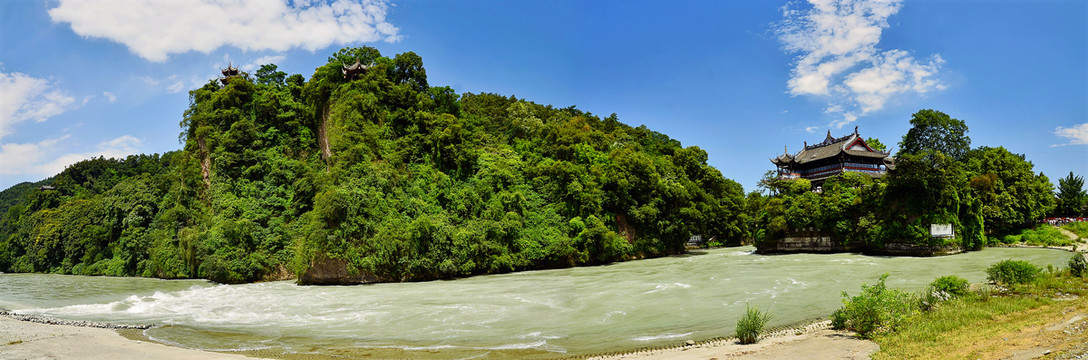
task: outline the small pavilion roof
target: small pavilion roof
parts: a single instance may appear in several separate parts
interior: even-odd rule
[[[233,67],[231,63],[228,63],[228,68],[224,69],[221,69],[221,73],[222,73],[224,77],[235,76],[239,74],[239,70],[237,67]]]
[[[356,62],[350,65],[344,65],[342,68],[342,72],[345,78],[350,77],[362,73],[371,68],[371,65],[365,65],[361,63],[358,59]]]

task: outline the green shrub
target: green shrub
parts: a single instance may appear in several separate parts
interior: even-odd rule
[[[886,331],[894,331],[913,312],[915,301],[911,294],[896,289],[888,290],[885,284],[888,274],[884,274],[874,286],[862,285],[860,294],[852,297],[843,291],[844,306],[831,315],[833,326],[839,329],[846,329],[856,331],[861,338],[871,338],[878,333]]]
[[[771,318],[770,314],[759,310],[758,308],[746,305],[746,311],[745,315],[738,319],[736,326],[736,336],[741,344],[751,344],[757,342],[764,327]]]
[[[943,292],[955,297],[966,295],[968,292],[969,286],[969,282],[965,279],[955,275],[947,275],[936,279],[930,284],[929,288],[931,292]]]
[[[1070,259],[1068,263],[1068,267],[1072,275],[1078,277],[1082,277],[1088,274],[1088,261],[1083,254],[1079,253],[1074,253]]]
[[[924,311],[931,311],[939,303],[968,294],[969,283],[966,279],[953,275],[949,275],[935,279],[921,295],[919,299],[919,308]]]
[[[996,263],[986,270],[988,276],[988,280],[992,282],[1006,284],[1024,284],[1029,282],[1036,278],[1042,269],[1026,261],[1006,259]]]
[[[1002,237],[1001,238],[1001,242],[1006,245],[1020,243],[1022,239],[1021,235],[1006,235]]]
[[[1088,222],[1072,222],[1061,226],[1065,229],[1074,233],[1083,238],[1088,238]]]
[[[1020,235],[1020,239],[1027,245],[1040,246],[1066,246],[1071,244],[1071,240],[1056,227],[1048,225],[1041,225],[1035,228],[1023,230]]]

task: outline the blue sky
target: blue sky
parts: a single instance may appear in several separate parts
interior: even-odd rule
[[[626,124],[647,126],[709,153],[709,163],[750,191],[785,145],[793,153],[805,142],[821,141],[829,129],[837,137],[858,130],[893,147],[909,129],[910,114],[929,107],[966,121],[973,146],[1002,146],[1024,155],[1054,182],[1070,172],[1088,176],[1088,2],[1078,1],[681,1],[380,1],[376,0],[296,1],[163,0],[47,1],[0,1],[0,189],[50,176],[86,157],[165,152],[178,149],[178,124],[188,103],[187,92],[213,78],[228,61],[252,71],[262,63],[277,63],[283,71],[309,76],[329,55],[344,46],[372,45],[388,56],[411,50],[422,56],[432,86],[449,85],[458,92],[493,92],[560,107],[572,106],[604,117],[613,112]]]

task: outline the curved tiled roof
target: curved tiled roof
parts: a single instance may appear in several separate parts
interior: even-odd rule
[[[801,151],[794,155],[784,154],[770,161],[776,165],[803,164],[836,156],[841,153],[845,153],[849,155],[861,157],[882,159],[889,158],[890,153],[875,151],[849,149],[848,147],[854,144],[856,140],[861,139],[855,128],[854,133],[838,138],[832,137],[829,131],[824,141],[817,144],[805,146]]]

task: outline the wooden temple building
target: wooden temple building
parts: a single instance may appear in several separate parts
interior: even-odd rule
[[[845,136],[837,138],[832,136],[830,130],[824,140],[818,144],[810,145],[805,142],[803,149],[795,154],[791,155],[787,151],[770,161],[777,166],[779,179],[796,179],[801,178],[810,180],[814,188],[821,185],[827,178],[846,172],[858,172],[867,174],[874,178],[882,177],[890,170],[894,170],[894,158],[890,157],[890,152],[883,152],[872,149],[858,133],[856,126],[854,132]]]
[[[342,68],[342,72],[345,79],[352,80],[365,73],[371,66],[361,64],[361,62],[357,60],[354,64],[350,65],[344,65]]]
[[[223,86],[226,86],[231,78],[235,77],[240,75],[240,71],[237,67],[233,67],[232,64],[228,63],[228,68],[224,69],[220,69],[223,76],[219,78],[220,81]]]

